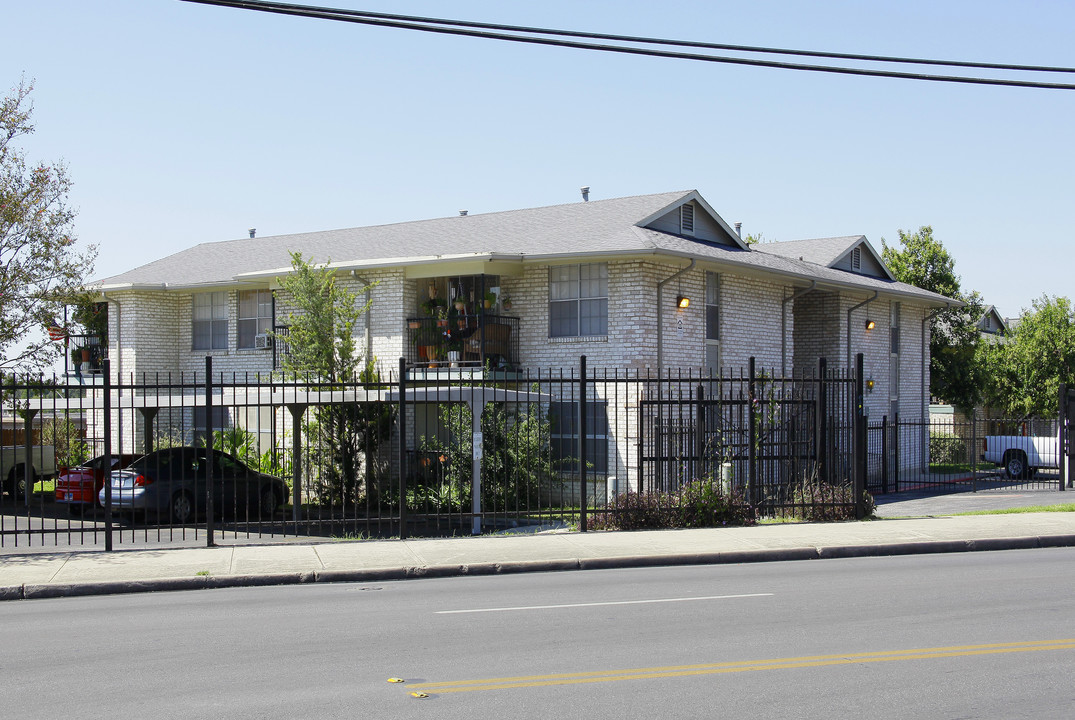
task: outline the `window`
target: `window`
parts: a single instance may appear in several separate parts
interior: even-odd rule
[[[204,446],[208,431],[207,424],[207,414],[205,406],[193,408],[192,428],[193,432],[193,445],[198,446]],[[214,406],[212,410],[212,431],[217,432],[232,427],[230,409],[223,406]]]
[[[901,303],[892,301],[890,313],[890,360],[889,379],[890,411],[893,418],[899,413],[900,346],[899,338],[900,332]]]
[[[551,402],[549,410],[551,451],[555,469],[563,472],[580,472],[578,457],[579,426],[578,421],[579,406],[577,402]],[[608,473],[608,433],[607,402],[590,400],[587,404],[588,415],[586,426],[586,468],[588,472],[603,475]]]
[[[680,213],[681,231],[683,234],[694,235],[694,207],[692,203],[686,203],[680,207]]]
[[[237,348],[255,348],[255,335],[270,333],[272,329],[273,319],[273,313],[272,290],[251,290],[239,292],[239,299],[237,329],[238,333]]]
[[[192,346],[194,350],[217,349],[227,349],[228,330],[227,293],[223,292],[213,292],[211,293],[201,293],[194,295],[193,308],[193,339]]]
[[[712,376],[720,373],[720,276],[714,272],[706,272],[705,301],[705,319],[706,323],[705,346],[705,358],[706,368]]]
[[[555,266],[549,268],[549,337],[607,336],[608,287],[608,272],[606,263],[594,263],[578,265]]]

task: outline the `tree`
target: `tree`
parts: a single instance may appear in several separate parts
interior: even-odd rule
[[[41,331],[56,324],[64,305],[78,293],[92,269],[97,249],[93,245],[81,252],[76,249],[73,228],[74,211],[66,203],[71,184],[64,164],[30,164],[15,142],[35,131],[31,119],[33,108],[29,99],[33,84],[23,81],[0,101],[0,349],[3,353],[0,368],[23,371],[41,371],[59,356],[62,349]]]
[[[360,301],[358,296],[368,288],[352,291],[338,283],[335,272],[327,267],[316,267],[299,252],[291,252],[292,274],[278,279],[287,300],[295,309],[286,316],[289,328],[286,340],[289,351],[283,358],[285,372],[302,375],[335,389],[360,382],[375,383],[378,379],[373,358],[363,358],[355,344],[353,333],[363,313],[369,310],[369,304]],[[322,488],[346,504],[356,502],[360,488],[359,473],[363,463],[370,463],[379,443],[387,438],[392,426],[392,406],[384,403],[324,405],[314,410],[314,420],[308,428],[307,439],[315,449]]]
[[[1043,296],[1033,302],[1033,310],[1024,310],[1018,323],[1006,335],[1001,342],[982,345],[980,356],[986,372],[985,397],[989,405],[1012,417],[1046,417],[1055,415],[1058,409],[1060,383],[1075,384],[1075,311],[1069,298]]]
[[[959,276],[955,272],[955,261],[940,241],[935,239],[931,226],[923,226],[913,234],[898,230],[901,249],[889,246],[882,238],[882,258],[897,280],[961,301],[965,305],[937,313],[931,324],[930,347],[930,394],[966,410],[975,407],[982,399],[983,369],[976,355],[981,336],[977,324],[984,310],[984,304],[978,292],[963,293]]]

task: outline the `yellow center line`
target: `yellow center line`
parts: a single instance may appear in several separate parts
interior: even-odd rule
[[[803,668],[910,660],[979,656],[984,655],[1075,649],[1075,639],[1061,639],[1005,643],[966,645],[846,654],[808,656],[789,658],[630,669],[482,679],[413,684],[409,687],[440,693],[453,693],[517,688],[580,684],[721,674],[754,671]]]

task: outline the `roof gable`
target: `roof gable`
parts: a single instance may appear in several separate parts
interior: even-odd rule
[[[638,227],[693,238],[698,241],[741,249],[748,249],[742,240],[701,196],[697,191],[693,190],[666,207],[661,209],[638,223]]]
[[[1008,326],[1003,317],[1000,316],[994,305],[990,305],[986,309],[977,324],[978,329],[983,333],[992,334],[1001,334],[1007,330]]]
[[[895,279],[877,252],[864,235],[838,237],[767,243],[763,243],[753,246],[754,250],[813,263],[834,269],[865,276],[891,280]]]

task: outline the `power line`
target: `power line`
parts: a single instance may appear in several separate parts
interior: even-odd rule
[[[903,58],[729,45],[546,29],[398,15],[253,0],[182,0],[187,2],[359,24],[522,43],[656,57],[871,77],[881,77],[941,82],[1043,89],[1075,90],[1074,84],[918,73],[863,68],[805,64],[766,60],[648,49],[618,45],[609,45],[552,39],[461,28],[488,28],[520,33],[544,34],[618,41],[740,51],[745,52],[796,55],[877,62],[900,63],[1038,72],[1075,73],[1073,68]]]
[[[638,43],[768,54],[799,56],[891,63],[1037,72],[1075,73],[1075,68],[949,60],[932,60],[928,59],[830,52],[666,39],[532,27],[394,14],[282,3],[257,0],[242,2],[235,0],[220,2],[197,0],[185,0],[218,5],[227,4],[234,7],[247,6],[251,9],[260,9],[254,6],[300,9],[345,16],[492,30]]]

